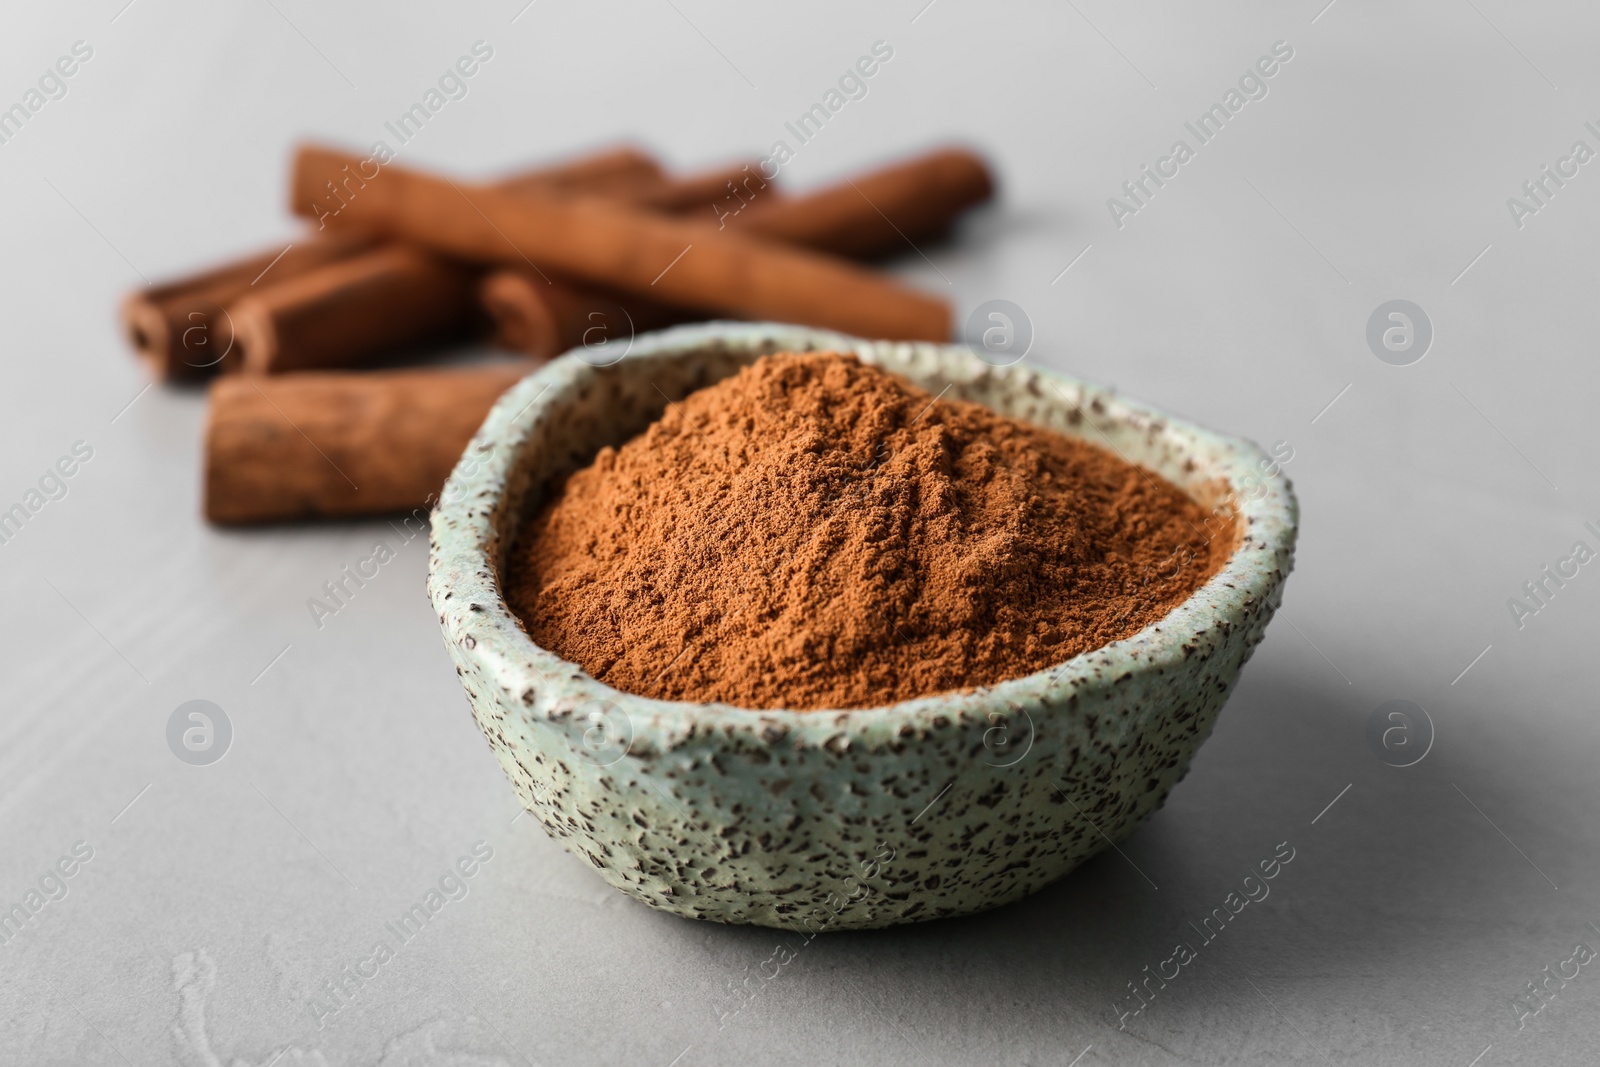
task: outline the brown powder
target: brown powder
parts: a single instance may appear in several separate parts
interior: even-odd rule
[[[1172,484],[1097,447],[1004,417],[971,403],[940,400],[851,356],[822,353],[768,356],[735,376],[691,395],[619,449],[605,448],[524,529],[508,566],[508,600],[535,641],[618,689],[661,699],[723,702],[750,708],[820,709],[871,706],[1018,677],[1135,633],[1175,608],[1221,566],[1234,545],[1233,521],[1207,524],[1207,512]]]

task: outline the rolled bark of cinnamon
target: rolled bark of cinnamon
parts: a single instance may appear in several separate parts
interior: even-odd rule
[[[476,309],[476,270],[406,244],[393,243],[239,297],[229,308],[241,370],[247,374],[270,374],[353,366],[378,353],[411,344],[446,338],[466,331]]]
[[[322,234],[299,238],[286,249],[274,249],[162,285],[133,292],[122,302],[120,318],[134,350],[158,381],[195,381],[238,366],[233,349],[234,332],[226,308],[261,283],[275,285],[372,249],[377,242],[364,234]],[[569,161],[516,174],[500,182],[505,188],[565,191],[593,187],[600,190],[660,189],[671,184],[656,161],[638,148],[622,146],[586,155]]]
[[[713,168],[680,178],[660,180],[653,185],[643,181],[628,195],[624,194],[618,197],[645,208],[669,214],[688,213],[705,210],[727,197],[735,195],[734,189],[746,189],[753,195],[758,191],[767,191],[767,195],[775,199],[777,194],[773,181],[760,176],[760,161],[746,161]]]
[[[482,270],[396,241],[245,296],[229,308],[240,359],[229,368],[264,375],[306,370],[360,366],[401,345],[466,337],[484,318],[475,292]],[[667,176],[653,160],[632,149],[619,149],[572,166],[529,175],[499,184],[500,189],[554,191],[604,196],[664,211],[707,204],[732,180],[747,178],[748,164],[725,166],[680,179]],[[522,316],[528,330],[594,337],[608,326],[584,317],[592,312],[616,321],[611,330],[648,329],[685,319],[645,300],[623,313],[612,295],[564,286],[552,294],[541,324]],[[629,312],[651,325],[627,327]],[[528,290],[526,281],[505,282],[505,288]],[[516,307],[533,307],[525,290]]]
[[[635,187],[641,183],[660,182],[667,179],[659,163],[647,153],[633,146],[623,145],[587,154],[562,164],[516,173],[494,184],[506,189],[547,188],[559,190],[586,189],[608,192]]]
[[[120,318],[136,354],[158,381],[196,381],[212,375],[233,356],[234,331],[224,308],[265,274],[275,280],[299,275],[373,247],[376,241],[359,234],[323,234],[299,239],[285,249],[276,249],[214,268],[184,279],[130,294],[121,305]]]
[[[406,239],[469,261],[516,265],[536,259],[570,277],[687,307],[833,328],[866,336],[900,339],[946,340],[950,332],[950,308],[945,301],[899,286],[876,274],[812,253],[641,211],[597,198],[467,187],[389,164],[368,179],[361,177],[362,158],[306,146],[297,153],[292,179],[291,210],[317,218],[325,226],[346,227]],[[350,195],[329,204],[324,189],[330,182]]]
[[[392,513],[429,505],[497,397],[532,369],[530,363],[458,369],[290,375],[277,378],[223,377],[212,384],[205,439],[204,512],[214,524],[240,524]]]
[[[964,211],[993,197],[994,181],[983,158],[963,148],[945,148],[894,164],[809,194],[782,199],[755,199],[747,206],[736,200],[717,212],[722,224],[741,232],[854,258],[870,258],[912,250],[916,241],[938,236]]]
[[[722,225],[742,227],[744,232],[818,250],[864,258],[908,251],[914,242],[942,234],[963,211],[992,197],[995,185],[984,161],[969,150],[951,148],[938,150],[879,169],[813,193],[783,198],[766,191],[759,173],[746,166],[729,178],[722,196],[710,200]],[[547,283],[527,272],[507,268],[489,273],[480,285],[480,300],[495,325],[495,343],[543,360],[598,337],[624,335],[630,314],[634,330],[654,329],[694,317],[636,297]],[[614,329],[594,331],[614,319]],[[719,206],[731,200],[739,208]]]
[[[525,269],[503,268],[489,272],[478,285],[479,302],[495,325],[494,344],[525,354],[537,360],[547,360],[579,345],[594,350],[613,343],[625,346],[635,334],[691,320],[694,313],[644,298],[560,281],[548,281]]]

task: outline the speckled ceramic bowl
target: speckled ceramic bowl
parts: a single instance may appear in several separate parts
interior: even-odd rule
[[[1292,560],[1298,510],[1291,489],[1254,444],[1203,430],[1082,383],[1031,366],[991,367],[962,346],[872,342],[788,326],[710,323],[638,338],[623,361],[603,368],[566,355],[528,377],[500,399],[458,465],[434,514],[428,589],[476,719],[527,810],[612,886],[656,908],[689,917],[815,931],[879,927],[983,910],[1033,892],[1134,831],[1182,777],[1277,606]],[[846,350],[921,385],[1108,447],[1162,474],[1209,508],[1233,502],[1241,539],[1225,568],[1167,617],[1133,636],[1037,673],[993,686],[866,709],[831,711],[754,710],[649,699],[617,691],[533,643],[502,599],[497,574],[520,521],[565,474],[642,430],[666,405],[771,351]]]

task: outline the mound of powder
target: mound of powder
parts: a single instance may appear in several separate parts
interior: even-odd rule
[[[1224,563],[1236,540],[1231,520],[1220,525],[1174,485],[1093,445],[1010,419],[970,403],[941,400],[850,355],[775,354],[675,404],[645,432],[575,473],[521,532],[506,574],[507,598],[534,641],[618,689],[651,697],[762,708],[821,709],[871,706],[1019,677],[1137,632],[1181,603]]]

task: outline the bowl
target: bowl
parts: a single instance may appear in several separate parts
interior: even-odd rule
[[[566,849],[589,862],[607,883],[650,906],[685,917],[816,932],[880,927],[980,911],[1029,895],[1132,833],[1183,776],[1278,605],[1293,556],[1298,509],[1289,483],[1257,445],[1205,430],[1098,388],[1032,365],[992,366],[961,345],[868,341],[791,325],[711,323],[642,336],[611,366],[615,345],[563,355],[520,382],[497,402],[448,481],[433,515],[428,591],[474,716],[521,802]],[[1215,514],[1233,514],[1239,542],[1221,570],[1170,614],[1135,635],[1015,680],[865,709],[804,711],[665,701],[620,692],[534,643],[505,603],[498,577],[520,523],[568,473],[641,431],[673,401],[726,377],[766,353],[811,350],[846,351],[922,386],[1109,448],[1163,475]]]

